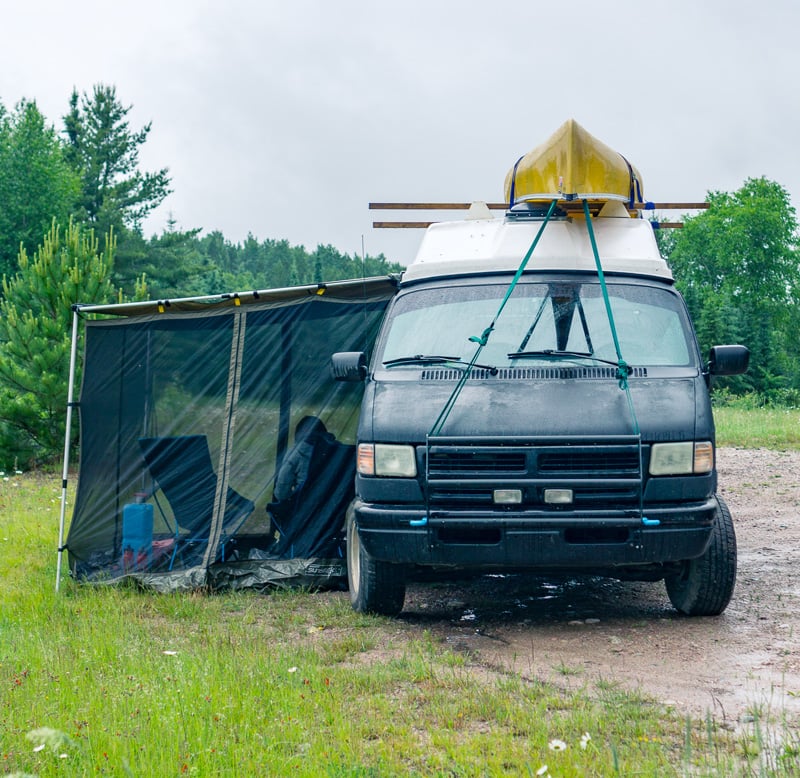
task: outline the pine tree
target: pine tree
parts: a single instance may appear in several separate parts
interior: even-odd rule
[[[70,110],[64,118],[67,158],[74,169],[81,177],[82,185],[81,205],[84,216],[89,223],[104,232],[111,227],[118,231],[124,228],[139,230],[142,220],[170,194],[170,178],[166,168],[153,173],[143,173],[138,169],[140,147],[144,144],[151,129],[150,122],[137,132],[130,128],[127,116],[132,106],[124,107],[117,97],[115,87],[97,84],[91,96],[84,94],[80,99],[77,91],[73,91],[70,101]]]
[[[63,448],[71,339],[72,307],[75,303],[103,303],[113,300],[113,289],[109,280],[113,260],[114,238],[108,233],[102,253],[93,231],[85,231],[71,221],[63,232],[54,219],[51,228],[31,261],[23,248],[19,256],[19,270],[12,279],[3,278],[3,298],[0,302],[0,461],[6,467],[15,460],[29,464],[45,462],[56,457]]]

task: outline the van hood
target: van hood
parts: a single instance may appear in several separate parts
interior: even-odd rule
[[[468,436],[577,436],[626,435],[635,433],[635,425],[627,395],[615,379],[508,381],[488,379],[467,381],[441,429],[441,435]],[[362,409],[372,408],[372,413],[363,413],[359,438],[376,442],[423,443],[455,389],[456,382],[407,380],[371,381],[367,384]],[[697,409],[695,400],[706,397],[695,384],[702,377],[630,379],[630,395],[643,442],[714,439],[710,408],[706,401]]]

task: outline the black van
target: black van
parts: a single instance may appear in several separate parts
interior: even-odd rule
[[[476,219],[431,225],[388,310],[373,353],[334,354],[331,365],[336,378],[366,382],[358,430],[356,497],[347,515],[347,559],[351,600],[355,610],[394,615],[402,610],[407,580],[423,567],[456,571],[524,571],[592,574],[643,580],[664,580],[672,605],[687,615],[714,615],[723,612],[733,593],[736,575],[736,540],[730,512],[716,493],[715,442],[709,387],[711,376],[744,372],[750,355],[744,346],[716,346],[704,362],[683,300],[660,253],[649,222],[628,218],[593,218],[597,249],[593,251],[584,222],[567,215],[552,219],[542,231],[542,215],[520,207],[500,219]],[[524,269],[518,264],[536,235],[542,237]]]

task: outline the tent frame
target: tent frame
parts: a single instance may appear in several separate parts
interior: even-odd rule
[[[59,593],[64,551],[68,481],[73,410],[79,403],[74,401],[79,333],[79,320],[86,315],[131,318],[142,316],[156,316],[167,313],[209,313],[251,304],[267,302],[295,302],[310,296],[326,296],[354,302],[394,293],[398,285],[399,276],[390,275],[299,286],[211,295],[111,304],[74,304],[70,356],[59,521],[55,591]],[[234,372],[234,385],[228,387],[228,402],[232,401],[230,393],[238,390],[239,366]],[[286,416],[286,421],[281,423],[281,437],[288,436],[288,411],[281,416]],[[220,482],[226,481],[226,468],[222,468]],[[209,543],[206,557],[213,544]],[[233,433],[229,428],[226,438]]]

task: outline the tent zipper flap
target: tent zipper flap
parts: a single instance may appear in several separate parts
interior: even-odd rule
[[[225,411],[223,415],[223,425],[217,469],[217,480],[208,543],[201,564],[204,569],[208,568],[216,559],[221,540],[226,543],[227,538],[223,538],[223,526],[226,509],[231,459],[230,454],[233,444],[236,416],[241,380],[246,322],[246,314],[242,312],[233,316],[233,320]],[[222,558],[224,562],[224,548]]]

